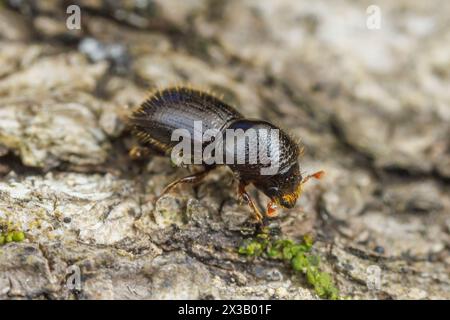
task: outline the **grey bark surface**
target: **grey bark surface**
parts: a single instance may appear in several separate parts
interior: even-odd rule
[[[125,126],[126,115],[146,97],[148,89],[183,83],[212,89],[246,116],[273,121],[300,138],[306,150],[301,162],[304,172],[326,171],[325,179],[308,184],[295,209],[283,211],[271,224],[286,238],[299,239],[308,232],[316,237],[315,248],[326,271],[330,272],[343,296],[358,299],[450,299],[450,30],[448,1],[378,1],[382,15],[381,30],[368,30],[366,24],[368,1],[226,1],[204,0],[143,2],[82,0],[82,25],[79,31],[66,29],[66,9],[57,1],[20,1],[0,2],[0,228],[25,230],[26,241],[0,246],[0,298],[159,299],[243,298],[256,299],[318,299],[305,280],[280,262],[257,259],[250,261],[236,253],[236,249],[252,230],[250,210],[239,203],[231,173],[225,167],[213,172],[200,187],[182,186],[154,204],[155,198],[170,181],[187,174],[186,169],[172,167],[169,159],[151,155],[148,161],[132,161],[127,153],[135,141]],[[81,290],[73,290],[67,284],[74,266],[81,272]],[[374,270],[380,273],[378,289],[367,285]],[[267,199],[259,194],[258,203],[263,206]]]

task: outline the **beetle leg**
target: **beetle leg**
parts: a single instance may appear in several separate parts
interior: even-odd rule
[[[179,184],[186,183],[196,184],[200,182],[201,182],[214,167],[212,165],[211,167],[207,167],[202,171],[193,174],[179,179],[174,181],[165,187],[161,194],[157,197],[156,201],[157,201],[164,195],[169,192],[175,187]]]
[[[259,222],[262,222],[263,218],[263,216],[260,212],[259,210],[254,203],[249,194],[245,191],[246,184],[241,182],[239,185],[239,196],[243,198],[248,204],[249,206],[252,210],[254,214],[255,219]]]
[[[267,206],[267,210],[266,215],[271,218],[275,217],[279,214],[276,211],[277,205],[272,201],[270,201]]]
[[[142,146],[134,146],[129,152],[129,156],[134,160],[139,160],[144,158],[150,154],[150,149],[146,147]]]

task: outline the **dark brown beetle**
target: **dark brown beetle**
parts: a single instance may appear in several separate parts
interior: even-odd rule
[[[236,158],[244,157],[244,163],[227,164],[235,174],[239,182],[239,194],[249,205],[253,211],[257,220],[261,221],[263,217],[245,189],[247,185],[252,184],[271,199],[267,206],[266,216],[274,218],[277,205],[287,208],[293,208],[302,190],[302,185],[312,177],[319,178],[323,175],[323,170],[303,178],[300,171],[298,159],[300,155],[299,145],[282,130],[272,124],[264,121],[247,119],[233,108],[211,94],[202,91],[184,87],[175,87],[154,92],[132,115],[130,121],[135,133],[142,143],[167,155],[171,152],[178,142],[171,139],[172,133],[175,129],[185,129],[194,136],[194,121],[202,121],[204,130],[214,129],[222,134],[228,129],[240,129],[245,132],[250,129],[256,130],[258,137],[262,129],[278,129],[279,134],[278,145],[268,141],[268,152],[279,156],[279,170],[273,175],[262,175],[259,169],[268,165],[259,163],[251,164],[246,160],[249,152],[248,146],[245,151],[239,153]],[[169,191],[180,183],[198,183],[218,164],[203,163],[204,170],[172,182],[164,190],[161,196]],[[143,151],[148,152],[147,148],[137,147],[130,152],[133,157],[138,157]]]

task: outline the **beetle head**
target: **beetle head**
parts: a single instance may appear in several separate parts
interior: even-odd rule
[[[260,180],[254,183],[256,187],[269,197],[272,201],[272,202],[285,208],[292,208],[295,206],[296,202],[302,191],[302,176],[300,172],[298,162],[287,169],[280,172],[272,176],[261,176]]]
[[[277,174],[258,181],[254,183],[256,187],[265,193],[271,200],[273,204],[281,206],[285,208],[293,208],[295,205],[302,192],[302,187],[310,178],[321,179],[324,174],[324,171],[319,171],[305,177],[303,177],[300,171],[298,162],[287,169]]]

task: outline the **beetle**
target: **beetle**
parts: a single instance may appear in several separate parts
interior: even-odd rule
[[[325,172],[320,171],[304,177],[301,173],[298,159],[301,153],[300,145],[280,128],[266,121],[247,119],[235,109],[211,93],[186,87],[171,87],[166,89],[154,91],[129,117],[129,123],[132,127],[133,131],[144,147],[135,147],[130,151],[131,157],[138,157],[152,149],[168,155],[172,152],[178,142],[172,140],[172,135],[176,129],[182,129],[195,136],[195,122],[201,121],[205,130],[212,129],[222,135],[231,130],[240,130],[245,134],[251,131],[255,131],[259,147],[264,141],[268,154],[277,156],[278,170],[272,174],[262,174],[260,169],[267,168],[267,163],[249,161],[249,154],[252,150],[252,146],[246,145],[242,149],[233,148],[231,151],[239,161],[225,164],[233,171],[238,182],[238,195],[247,202],[252,210],[257,221],[261,222],[264,217],[246,190],[247,185],[252,184],[270,198],[265,215],[269,217],[276,217],[276,207],[293,208],[302,191],[303,184],[311,178],[320,179]],[[159,198],[181,183],[197,183],[206,177],[208,173],[219,164],[202,160],[203,170],[172,182],[163,191]],[[278,134],[277,140],[270,138],[266,133],[275,130]],[[207,145],[202,141],[201,147],[204,152]]]

